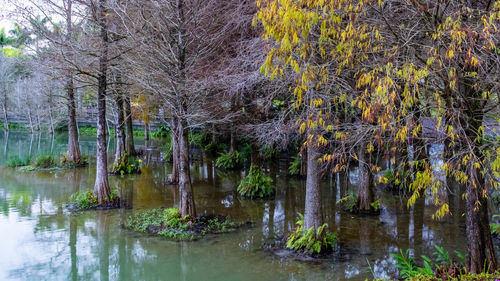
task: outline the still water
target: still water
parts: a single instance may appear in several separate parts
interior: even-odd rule
[[[331,230],[339,233],[339,250],[331,257],[322,261],[305,261],[291,258],[287,251],[271,252],[264,249],[263,245],[272,243],[294,228],[298,212],[303,212],[305,181],[286,176],[287,165],[271,165],[267,171],[277,184],[277,195],[274,201],[254,201],[242,200],[237,197],[236,189],[243,172],[226,172],[216,169],[212,162],[198,155],[191,165],[197,213],[214,213],[227,215],[236,220],[255,222],[254,226],[233,233],[209,236],[202,240],[191,242],[176,242],[127,231],[120,226],[130,214],[144,209],[175,206],[178,199],[177,188],[162,184],[170,171],[169,165],[155,162],[159,155],[155,150],[143,161],[150,164],[145,166],[141,175],[121,177],[110,176],[110,183],[131,205],[126,209],[72,213],[63,208],[69,197],[75,191],[93,188],[95,176],[94,165],[79,169],[59,171],[21,172],[3,165],[10,156],[36,155],[45,152],[64,153],[66,145],[66,136],[31,135],[21,132],[10,132],[8,136],[0,134],[0,280],[315,280],[361,280],[395,276],[394,262],[390,254],[409,247],[416,256],[432,254],[435,244],[465,252],[464,221],[460,214],[438,222],[431,219],[434,208],[420,200],[415,207],[408,209],[405,201],[389,192],[378,192],[382,208],[380,217],[357,217],[336,208],[336,202],[347,188],[355,190],[356,176],[355,170],[345,181],[334,175],[324,180],[322,184],[324,216]],[[95,137],[81,137],[82,154],[95,155]],[[463,212],[459,197],[450,193],[448,197],[451,211],[457,215]],[[144,141],[138,139],[137,145],[144,147]],[[113,151],[112,139],[108,150]]]

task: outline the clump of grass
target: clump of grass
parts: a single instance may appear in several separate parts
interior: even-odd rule
[[[193,240],[208,234],[224,233],[236,230],[241,224],[230,220],[222,216],[203,216],[195,219],[188,216],[182,217],[177,208],[156,208],[158,209],[147,210],[133,215],[129,217],[125,224],[125,228],[139,232],[154,234],[171,239],[180,241],[185,240]]]
[[[287,240],[286,247],[294,250],[295,251],[304,252],[310,254],[318,254],[330,251],[337,246],[337,234],[335,233],[328,232],[328,226],[326,223],[321,226],[315,231],[312,227],[309,229],[304,229],[303,224],[303,215],[299,213],[299,219],[297,222],[297,227],[290,235]]]
[[[31,160],[29,156],[27,156],[23,159],[17,156],[12,156],[14,157],[10,157],[6,162],[6,165],[9,167],[20,167],[29,165]]]
[[[237,189],[238,193],[243,196],[251,199],[256,198],[267,198],[273,196],[275,193],[275,186],[271,183],[273,183],[272,179],[263,175],[262,167],[255,165],[251,165],[249,174],[243,179]]]
[[[50,154],[41,154],[35,158],[33,165],[36,168],[52,168],[57,166],[58,165],[58,161],[54,155]]]
[[[95,209],[101,207],[109,207],[107,206],[101,206],[99,205],[97,197],[93,195],[93,190],[86,190],[84,191],[79,191],[71,195],[70,199],[70,203],[74,209],[80,210],[84,210]],[[119,204],[119,197],[117,189],[112,189],[110,193],[110,204],[115,205]]]

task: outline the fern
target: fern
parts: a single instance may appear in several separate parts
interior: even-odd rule
[[[272,179],[263,175],[262,167],[255,165],[251,165],[249,174],[242,180],[240,184],[237,188],[238,193],[245,197],[250,198],[266,198],[272,196],[275,192],[275,187]]]
[[[296,224],[297,224],[297,228],[291,233],[287,240],[286,247],[292,249],[296,251],[302,251],[311,254],[318,254],[323,251],[331,249],[335,247],[337,243],[337,237],[336,233],[329,233],[327,230],[328,224],[324,224],[316,229],[316,233],[312,227],[306,230],[303,229],[303,215],[299,213],[299,219]]]

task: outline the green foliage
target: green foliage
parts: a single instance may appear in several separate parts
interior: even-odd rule
[[[299,175],[300,173],[301,166],[302,160],[300,156],[298,155],[292,157],[293,161],[291,162],[289,167],[289,171],[291,175]]]
[[[242,225],[242,224],[231,221],[224,217],[212,216],[208,218],[201,217],[200,219],[196,220],[187,216],[182,218],[180,212],[177,208],[167,208],[169,209],[158,208],[137,213],[129,217],[125,224],[126,228],[139,232],[150,233],[175,240],[193,240],[198,237],[210,234],[221,233],[233,231]]]
[[[35,158],[33,165],[37,168],[52,168],[58,165],[57,161],[55,156],[51,154],[41,154]]]
[[[396,263],[396,267],[397,269],[398,267],[400,276],[404,279],[409,279],[415,276],[419,273],[419,269],[416,265],[414,259],[410,255],[408,249],[404,254],[401,248],[400,250],[400,254],[391,254],[391,255],[395,260],[397,264]]]
[[[168,126],[162,125],[156,130],[152,132],[152,134],[153,138],[157,138],[157,139],[161,138],[165,138],[169,136],[170,134],[170,128]]]
[[[233,153],[229,152],[225,153],[220,153],[220,155],[216,160],[216,165],[218,168],[233,169],[238,167],[242,164],[243,160],[239,152],[238,151],[234,151]]]
[[[6,162],[6,165],[9,167],[17,167],[26,166],[30,164],[30,158],[31,157],[27,156],[23,159],[17,156],[12,156],[14,157],[10,157]]]
[[[83,127],[79,127],[79,134],[85,136],[97,136],[97,129],[96,127],[86,126],[81,126]],[[133,130],[133,136],[136,137],[144,137],[144,131],[142,130]],[[109,131],[109,135],[111,135],[111,136],[115,134],[115,130],[114,128],[110,128]],[[67,131],[67,126],[66,129]]]
[[[406,280],[413,281],[440,281],[444,280],[451,281],[490,281],[499,280],[500,278],[500,272],[497,272],[493,273],[482,273],[478,274],[466,273],[462,273],[455,277],[449,276],[445,277],[445,279],[436,276],[430,275],[418,274],[411,278]]]
[[[329,233],[327,230],[328,224],[324,224],[315,231],[312,227],[306,230],[303,229],[303,215],[299,213],[299,221],[296,222],[298,226],[290,235],[287,240],[286,247],[292,249],[296,251],[302,251],[306,253],[313,254],[318,254],[324,251],[330,250],[337,246],[337,237],[336,233]]]
[[[341,205],[342,209],[349,211],[354,211],[356,210],[357,200],[356,194],[352,191],[349,191],[347,195],[341,198],[341,199],[336,203]]]
[[[130,157],[128,153],[125,153],[118,163],[113,164],[111,171],[113,174],[122,175],[129,174],[140,173],[140,164],[138,160],[135,157],[131,156]]]
[[[76,203],[78,209],[91,209],[97,207],[98,205],[97,197],[94,196],[92,190],[87,190],[89,191],[80,191],[70,196],[70,202],[75,203]]]
[[[406,280],[422,280],[420,279],[413,279],[419,276],[425,276],[432,278],[424,280],[438,280],[433,278],[439,277],[439,280],[452,280],[450,279],[443,279],[441,275],[437,277],[438,273],[446,278],[454,278],[457,276],[449,276],[449,271],[458,276],[466,271],[463,265],[459,265],[465,263],[465,256],[458,251],[454,251],[460,262],[458,263],[454,261],[448,251],[447,251],[442,247],[435,245],[436,251],[432,254],[436,257],[434,260],[425,256],[420,256],[423,260],[423,267],[417,266],[413,257],[411,257],[407,249],[405,253],[401,248],[399,254],[391,254],[397,263],[396,266],[399,270],[399,273],[402,278]]]
[[[491,221],[490,226],[491,233],[496,235],[500,235],[500,224],[498,223],[492,222]],[[493,218],[497,218],[500,217],[500,215],[493,215]]]
[[[93,191],[91,190],[87,190],[85,191],[79,191],[71,195],[70,199],[70,203],[74,204],[76,209],[80,210],[84,210],[93,209],[99,207],[98,198],[93,195]],[[116,189],[112,189],[110,193],[110,200],[111,202],[115,202],[119,199],[118,190]]]
[[[379,211],[380,209],[380,200],[377,200],[371,203],[370,202],[370,206],[376,211]]]
[[[279,155],[280,154],[278,149],[270,147],[270,146],[267,145],[263,147],[261,151],[261,154],[264,160],[278,159]]]
[[[251,199],[256,198],[266,198],[274,195],[275,191],[275,187],[271,178],[267,177],[263,175],[262,167],[255,165],[251,165],[249,174],[242,180],[240,184],[237,188],[238,193],[243,196]]]

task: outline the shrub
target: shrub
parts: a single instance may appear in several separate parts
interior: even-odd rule
[[[337,237],[336,233],[329,233],[327,229],[329,225],[325,223],[315,231],[312,227],[306,230],[303,229],[303,215],[299,213],[299,221],[297,221],[297,227],[290,235],[287,240],[286,247],[292,249],[296,251],[301,251],[310,254],[319,254],[319,253],[331,250],[336,247],[337,243]]]
[[[51,168],[57,166],[57,161],[55,156],[50,154],[41,154],[35,158],[34,165],[34,167],[39,168]]]
[[[279,150],[270,146],[267,145],[263,147],[261,151],[261,154],[264,160],[269,160],[278,158],[280,153]]]
[[[292,175],[299,175],[300,173],[301,166],[302,160],[300,156],[298,155],[292,157],[293,161],[290,164],[289,169],[289,173]]]
[[[238,193],[245,197],[253,199],[254,198],[266,198],[274,195],[275,191],[275,186],[271,183],[273,183],[272,179],[268,177],[264,177],[263,172],[261,167],[256,165],[251,165],[249,174],[242,180],[240,184],[237,188]]]
[[[134,157],[128,155],[128,153],[125,153],[118,163],[113,164],[111,171],[114,174],[120,175],[129,174],[140,173],[140,164],[138,160]]]
[[[29,165],[30,161],[30,157],[28,156],[27,156],[23,159],[17,156],[12,156],[14,157],[10,157],[6,162],[6,165],[9,167],[18,167],[25,166]]]
[[[241,160],[243,160],[239,152],[238,151],[234,151],[233,153],[229,152],[225,153],[220,153],[220,155],[216,160],[216,165],[218,168],[233,169],[239,167],[239,166],[243,161]]]

